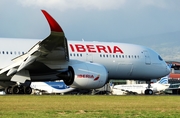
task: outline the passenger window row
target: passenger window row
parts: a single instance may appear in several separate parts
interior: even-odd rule
[[[80,57],[82,57],[82,54],[78,54],[74,53],[72,54],[71,52],[70,56],[74,56],[75,58],[75,56]]]
[[[100,54],[100,57],[103,58],[139,58],[139,55],[112,55],[104,54]],[[78,57],[82,57],[82,54],[80,54],[72,53],[74,54],[70,53],[70,56]]]
[[[104,54],[100,54],[100,57],[105,58],[109,58],[107,57],[112,58],[139,58],[139,55],[112,55]]]
[[[23,55],[24,53],[25,52],[16,51],[12,52],[14,51],[0,51],[0,54],[5,54],[9,55],[7,54],[14,55]]]

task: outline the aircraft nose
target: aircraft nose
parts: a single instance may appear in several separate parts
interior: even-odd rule
[[[164,68],[163,70],[165,75],[169,75],[171,71],[171,69],[166,63],[162,64],[164,65],[163,69]]]
[[[171,70],[169,66],[168,66],[166,62],[162,62],[159,66],[157,65],[155,70],[154,68],[155,73],[158,75],[159,75],[160,78],[166,76],[170,74]],[[157,71],[157,69],[158,69],[158,70]]]
[[[171,70],[171,66],[170,68],[167,64],[166,68],[167,74],[170,74]]]

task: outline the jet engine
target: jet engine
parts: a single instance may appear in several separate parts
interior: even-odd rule
[[[74,88],[89,89],[94,89],[99,88],[103,86],[104,86],[107,81],[108,77],[108,73],[105,67],[102,65],[96,63],[82,62],[81,63],[77,63],[69,66],[67,71],[63,72],[58,75],[58,77],[64,80],[65,84],[69,86]]]

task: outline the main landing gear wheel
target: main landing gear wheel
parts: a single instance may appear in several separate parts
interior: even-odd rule
[[[27,94],[31,94],[32,92],[32,88],[28,86],[26,86],[28,87],[24,86],[24,93]]]
[[[32,90],[33,89],[29,86],[25,86],[19,85],[21,86],[15,85],[13,86],[9,86],[5,88],[5,93],[8,94],[31,94]]]
[[[145,95],[152,95],[153,93],[154,92],[150,89],[146,89],[145,91]]]
[[[11,94],[11,90],[12,86],[9,86],[5,88],[5,93],[7,94]]]
[[[13,86],[11,89],[11,93],[14,94],[19,94],[20,92],[19,86]]]

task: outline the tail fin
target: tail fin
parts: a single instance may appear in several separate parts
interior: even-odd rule
[[[158,82],[158,83],[163,84],[168,84],[168,81],[169,75],[166,76],[161,78]]]

